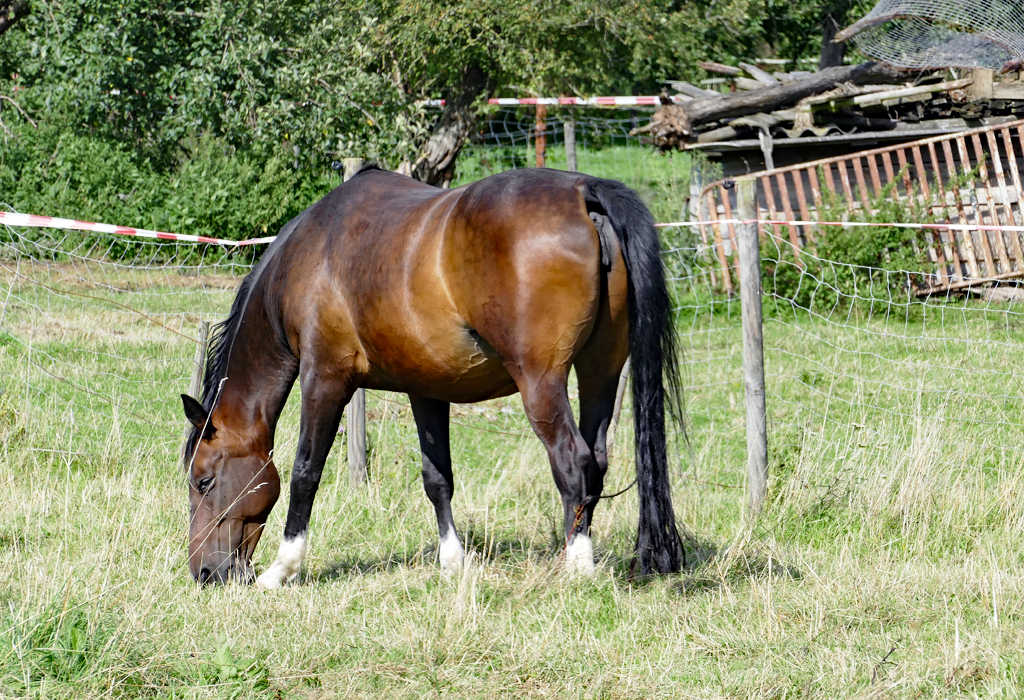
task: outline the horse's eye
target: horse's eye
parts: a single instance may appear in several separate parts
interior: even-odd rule
[[[214,477],[208,477],[201,480],[196,483],[196,488],[200,494],[206,494],[212,484],[214,480]]]

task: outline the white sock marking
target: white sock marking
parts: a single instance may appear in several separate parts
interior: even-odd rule
[[[566,549],[566,567],[568,572],[589,575],[595,572],[592,540],[588,535],[577,533],[570,541]]]
[[[305,556],[307,543],[307,533],[304,532],[292,539],[282,539],[277,556],[273,564],[261,575],[257,579],[257,586],[266,589],[274,589],[279,588],[296,577],[300,570],[302,562]]]
[[[440,563],[442,573],[449,576],[459,572],[462,568],[464,560],[464,551],[453,527],[449,529],[445,535],[440,541],[439,549]]]

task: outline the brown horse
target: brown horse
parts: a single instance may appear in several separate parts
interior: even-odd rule
[[[306,550],[308,525],[322,470],[347,402],[358,387],[408,393],[421,445],[425,489],[436,510],[441,570],[450,573],[462,566],[463,552],[452,515],[453,478],[449,447],[449,403],[481,401],[520,392],[528,420],[545,447],[564,506],[567,567],[587,572],[594,568],[589,526],[607,467],[606,436],[622,365],[631,354],[640,517],[637,547],[641,573],[678,571],[683,556],[670,499],[666,450],[664,373],[672,405],[679,386],[670,306],[653,218],[638,196],[619,182],[538,168],[504,173],[454,190],[442,190],[370,166],[288,223],[241,285],[227,319],[217,327],[209,354],[201,402],[183,395],[185,414],[195,427],[185,447],[190,487],[189,565],[200,583],[252,578],[251,556],[281,489],[272,458],[276,423],[296,377],[301,385],[301,424],[284,535],[275,563],[257,579],[261,587],[276,588],[296,577]],[[567,377],[572,366],[578,374],[580,411],[578,427],[567,396]]]

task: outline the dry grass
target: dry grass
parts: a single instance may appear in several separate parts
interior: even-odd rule
[[[185,555],[186,498],[175,450],[182,426],[175,393],[184,387],[191,347],[177,335],[128,330],[124,343],[111,335],[109,309],[98,303],[46,307],[46,313],[68,325],[60,335],[38,328],[44,296],[19,288],[5,322],[0,357],[5,392],[0,397],[0,697],[522,697],[553,698],[1020,697],[1024,666],[1024,480],[1020,468],[1022,431],[1015,421],[956,424],[954,413],[989,416],[985,401],[927,393],[937,371],[921,371],[915,397],[898,388],[889,366],[872,358],[898,353],[863,330],[882,330],[882,320],[815,332],[830,339],[828,364],[854,378],[811,378],[823,357],[805,348],[806,327],[791,319],[766,328],[769,347],[787,350],[771,371],[773,471],[768,512],[752,529],[743,524],[742,387],[734,379],[737,342],[728,318],[688,325],[694,462],[679,447],[675,496],[679,520],[691,531],[684,574],[647,581],[630,579],[629,556],[637,517],[633,493],[599,506],[594,531],[601,566],[593,579],[567,579],[558,564],[560,508],[542,448],[522,418],[516,397],[455,411],[456,519],[472,551],[462,577],[446,581],[436,567],[433,513],[419,483],[415,435],[404,397],[370,395],[371,484],[352,490],[336,449],[313,513],[311,551],[300,585],[271,593],[235,585],[201,590],[188,579]],[[612,487],[628,483],[630,428],[624,424],[613,455]],[[270,564],[286,511],[278,506],[257,556],[258,570]],[[279,466],[294,449],[297,415],[293,400],[279,428]],[[996,343],[981,354],[995,365],[1019,361],[1018,345]],[[231,299],[211,293],[181,298],[214,300],[212,306],[181,312],[215,314]],[[1008,391],[997,379],[970,387],[978,395],[1002,396]],[[150,295],[147,310],[170,313],[171,301]],[[970,323],[963,333],[991,337],[990,326]],[[165,374],[154,373],[159,357],[177,358]],[[698,364],[705,355],[727,358],[713,367]],[[82,395],[79,384],[111,399]],[[962,361],[979,362],[973,345]],[[837,403],[860,395],[854,407]]]

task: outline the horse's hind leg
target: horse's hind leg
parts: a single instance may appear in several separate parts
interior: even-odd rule
[[[613,323],[607,312],[607,307],[603,305],[602,312],[592,334],[574,362],[578,382],[580,410],[580,431],[594,457],[596,468],[590,487],[590,495],[595,496],[602,494],[604,480],[608,467],[607,442],[621,370],[628,353],[628,341],[624,328]],[[592,517],[597,502],[596,497],[586,505],[588,523]]]
[[[457,572],[463,564],[464,552],[456,531],[451,508],[451,501],[453,493],[453,476],[451,463],[449,437],[449,403],[432,399],[410,396],[413,413],[415,418],[422,455],[424,488],[434,506],[438,525],[440,566],[444,574],[449,575]]]
[[[593,549],[589,534],[592,503],[601,493],[601,472],[590,448],[576,424],[568,398],[566,369],[560,373],[552,371],[533,373],[527,370],[519,382],[524,408],[534,430],[546,448],[555,482],[563,502],[566,545],[566,566],[569,571],[590,573],[594,571]]]

